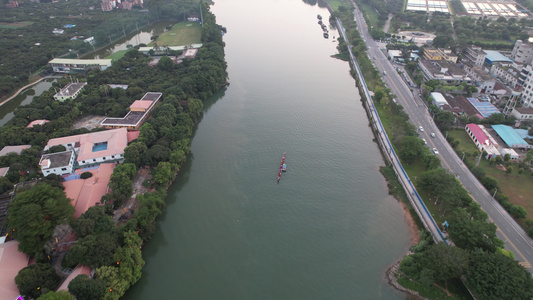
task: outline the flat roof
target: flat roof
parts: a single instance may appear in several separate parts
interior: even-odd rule
[[[520,107],[516,107],[513,109],[517,111],[521,114],[533,114],[533,108]]]
[[[71,96],[75,94],[83,88],[87,83],[85,82],[81,83],[71,83],[66,86],[63,88],[57,93],[53,96]]]
[[[441,105],[448,104],[447,100],[444,97],[441,93],[435,92],[431,92],[430,95],[435,101],[436,102]]]
[[[83,65],[95,65],[106,66],[110,66],[112,61],[111,59],[69,59],[55,58],[48,62],[51,64],[61,64],[70,65],[74,64]]]
[[[148,92],[139,100],[144,101],[158,101],[162,95],[162,93],[160,92]]]
[[[509,147],[516,148],[533,148],[533,146],[529,145],[512,127],[505,125],[492,125],[492,127],[496,132]]]
[[[31,147],[31,145],[19,145],[15,146],[6,146],[0,150],[0,157],[6,155],[10,153],[15,153],[19,155],[25,149],[27,149]]]
[[[148,109],[153,103],[153,101],[148,101],[136,100],[130,105],[130,109],[133,108],[137,108]]]
[[[104,119],[101,123],[101,125],[116,126],[114,125],[133,126],[139,123],[139,122],[142,118],[147,112],[129,111],[126,116],[122,118],[108,118]]]
[[[59,167],[68,166],[70,162],[70,160],[72,156],[72,150],[66,150],[68,151],[59,152],[55,153],[45,154],[41,157],[40,165],[44,165],[47,159],[50,163],[46,169],[58,168]]]

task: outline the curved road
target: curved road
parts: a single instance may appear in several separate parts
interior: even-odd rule
[[[397,102],[404,107],[405,112],[409,114],[410,120],[416,127],[422,126],[425,130],[418,134],[428,142],[428,147],[438,149],[441,160],[444,168],[455,174],[457,178],[467,190],[475,201],[479,203],[485,212],[489,215],[489,219],[497,225],[497,236],[505,242],[505,249],[512,251],[519,262],[532,273],[533,271],[531,264],[533,260],[533,242],[525,232],[493,197],[471,173],[448,143],[433,121],[422,99],[414,96],[410,89],[388,60],[385,53],[380,49],[386,49],[372,39],[370,35],[362,14],[355,3],[353,3],[355,20],[358,25],[358,29],[368,48],[368,55],[376,67],[381,73],[386,72],[383,78],[386,84],[397,97]],[[431,137],[429,133],[435,133],[435,137]]]

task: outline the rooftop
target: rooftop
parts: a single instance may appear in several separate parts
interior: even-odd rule
[[[42,168],[51,169],[66,166],[68,166],[73,153],[72,149],[67,151],[59,152],[55,153],[45,154],[41,157],[40,166],[41,164]]]
[[[465,72],[461,69],[455,64],[445,60],[431,61],[426,59],[420,58],[419,62],[423,64],[426,69],[433,74],[442,74],[455,77],[468,78]]]
[[[162,95],[162,93],[158,92],[148,92],[139,100],[144,101],[158,101]]]
[[[30,128],[31,128],[37,125],[40,125],[41,126],[48,122],[49,122],[49,120],[41,119],[39,120],[35,120],[31,122],[25,127]]]
[[[110,66],[112,61],[111,59],[69,59],[55,58],[48,62],[51,64],[74,65],[95,65],[106,66]]]
[[[153,104],[153,101],[148,101],[136,100],[130,105],[130,109],[134,108],[138,108],[146,110]]]
[[[21,154],[22,150],[27,149],[31,147],[30,145],[20,145],[16,146],[6,146],[0,150],[0,157],[3,156],[4,156],[10,153],[15,153],[19,155]]]
[[[472,133],[474,135],[478,142],[488,145],[492,143],[491,142],[490,140],[480,127],[476,124],[471,123],[466,125],[468,128]]]
[[[24,253],[18,251],[19,242],[15,241],[10,241],[0,245],[0,270],[2,270],[0,273],[0,295],[2,295],[2,299],[15,299],[19,294],[18,288],[14,280],[19,271],[28,265],[29,259]]]
[[[114,89],[115,88],[121,88],[125,90],[129,87],[129,85],[121,84],[108,84],[108,86]]]
[[[85,82],[81,83],[71,83],[66,86],[67,87],[62,88],[59,92],[54,95],[54,97],[59,96],[72,96],[82,89],[87,83]]]
[[[490,101],[481,101],[476,98],[467,98],[467,99],[481,115],[485,118],[495,113],[501,113],[499,109],[493,105]]]
[[[520,107],[516,107],[513,109],[517,111],[521,114],[533,114],[533,108]]]
[[[105,163],[92,168],[79,169],[73,174],[69,175],[69,177],[74,179],[63,182],[63,184],[67,198],[72,199],[71,203],[75,209],[74,217],[77,218],[82,214],[90,207],[100,203],[100,198],[108,192],[108,185],[111,175],[113,172],[115,165],[114,163]],[[89,172],[93,174],[92,177],[85,179],[80,179],[79,176],[84,172]]]
[[[124,149],[127,145],[127,131],[125,127],[117,129],[101,131],[79,135],[57,138],[49,140],[45,150],[55,145],[80,144],[77,159],[79,161],[87,160],[99,157],[109,156],[119,154],[124,152]],[[107,143],[107,149],[99,151],[93,149],[94,145]]]
[[[492,63],[497,62],[504,62],[513,63],[513,61],[502,54],[500,52],[492,50],[483,50],[486,54],[486,60],[488,60],[492,62]]]
[[[509,147],[516,148],[531,148],[531,147],[513,128],[509,126],[503,125],[492,125],[492,127],[496,132]]]
[[[135,111],[131,111],[123,118],[108,118],[104,119],[101,123],[101,125],[129,125],[133,126],[139,123],[139,122],[142,118],[146,112]]]

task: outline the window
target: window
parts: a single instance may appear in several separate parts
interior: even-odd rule
[[[93,162],[96,162],[96,159],[93,159]]]
[[[85,161],[82,161],[82,163],[85,163]]]
[[[103,160],[106,160],[106,157],[103,157]]]
[[[111,158],[115,158],[114,154],[112,157],[111,155]]]
[[[66,168],[61,168],[62,171],[66,171],[68,169]]]

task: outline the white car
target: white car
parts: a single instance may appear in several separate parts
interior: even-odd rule
[[[438,155],[439,153],[437,149],[435,148],[432,149],[432,150],[435,155]]]
[[[431,133],[431,135],[430,133],[431,137],[435,138],[436,134],[435,136],[435,133]]]
[[[423,138],[422,139],[425,145],[427,145],[427,141]]]
[[[419,126],[418,130],[419,128],[419,131],[423,132],[424,130],[422,126]]]

